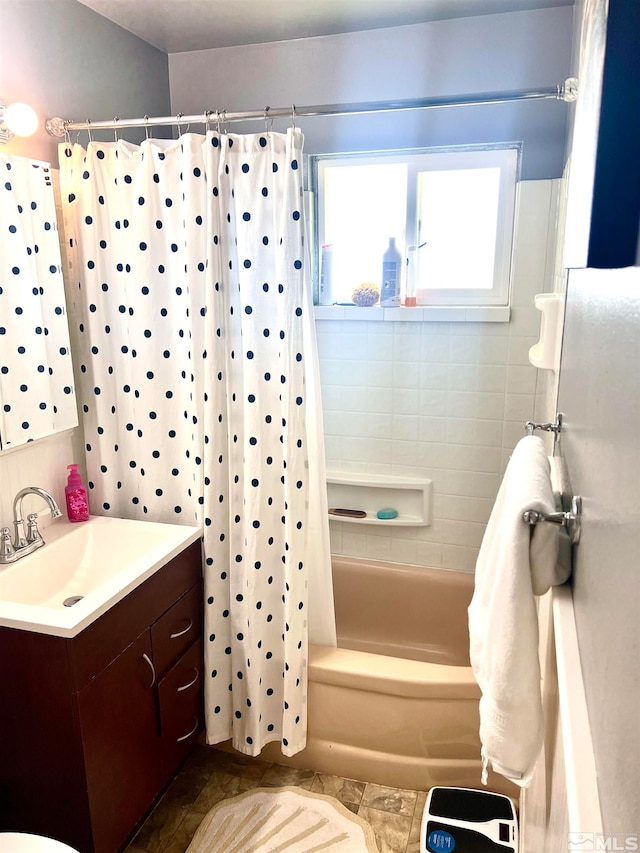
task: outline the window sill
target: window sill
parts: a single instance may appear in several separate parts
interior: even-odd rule
[[[375,306],[366,308],[354,306],[321,306],[315,305],[314,310],[315,320],[340,320],[376,322],[394,321],[409,322],[475,322],[498,323],[510,322],[510,306],[497,306],[417,307],[407,308],[403,307],[383,308]]]

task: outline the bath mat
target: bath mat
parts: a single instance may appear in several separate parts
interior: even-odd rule
[[[372,828],[336,800],[331,797],[288,786],[277,788],[257,788],[219,803],[204,817],[186,853],[315,853],[321,851],[329,853],[379,853]]]

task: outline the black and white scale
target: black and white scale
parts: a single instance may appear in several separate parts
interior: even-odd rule
[[[518,826],[514,802],[507,796],[479,790],[453,787],[434,787],[429,791],[422,819],[420,841],[420,853],[501,853],[518,853]]]

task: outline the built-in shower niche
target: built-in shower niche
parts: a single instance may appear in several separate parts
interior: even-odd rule
[[[329,510],[336,508],[366,512],[365,517],[337,516],[330,513],[329,520],[359,524],[373,524],[391,526],[427,526],[432,522],[433,486],[431,479],[416,479],[383,475],[332,472],[327,472],[327,493]],[[389,519],[381,519],[377,517],[377,511],[391,508],[397,511],[397,516]]]

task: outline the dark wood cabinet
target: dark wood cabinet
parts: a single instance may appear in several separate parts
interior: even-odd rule
[[[163,782],[168,782],[176,766],[180,764],[191,747],[194,734],[200,727],[203,684],[202,650],[200,641],[196,641],[168,672],[158,685],[161,740],[161,771]]]
[[[200,543],[196,541],[79,634],[70,639],[0,627],[0,830],[29,832],[56,838],[83,853],[117,853],[125,844],[188,753],[203,725],[202,596]]]
[[[144,814],[160,789],[161,780],[155,700],[151,670],[146,661],[151,659],[150,631],[146,630],[77,695],[77,706],[87,785],[91,823],[95,849],[115,851]]]

